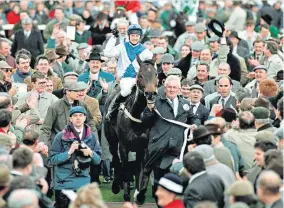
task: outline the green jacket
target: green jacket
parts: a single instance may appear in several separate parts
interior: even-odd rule
[[[271,32],[271,37],[279,39],[278,38],[279,31],[277,27],[273,25],[272,24],[269,28],[270,34]],[[260,32],[260,26],[257,26],[255,29],[256,32]]]
[[[85,30],[87,31],[84,31],[82,35],[77,32],[75,34],[75,42],[79,43],[77,44],[84,43],[88,43],[89,40],[91,36],[91,31]]]

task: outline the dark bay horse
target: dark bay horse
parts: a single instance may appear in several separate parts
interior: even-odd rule
[[[104,124],[104,129],[107,140],[108,140],[110,152],[113,156],[114,178],[112,185],[112,192],[115,194],[119,193],[122,186],[124,190],[124,201],[130,201],[130,182],[132,178],[133,169],[135,169],[136,183],[137,187],[139,174],[143,166],[142,162],[144,158],[148,143],[146,131],[143,127],[139,118],[148,103],[154,103],[157,95],[157,72],[155,66],[155,59],[142,62],[137,56],[137,60],[140,66],[137,78],[137,84],[133,88],[131,94],[126,99],[122,106],[120,104],[120,109],[116,117],[109,121],[110,120],[105,119]],[[119,88],[111,94],[107,99],[105,106],[105,112],[108,112],[108,109],[111,102],[120,92]],[[136,157],[135,168],[128,161],[128,153],[130,152],[136,152]]]

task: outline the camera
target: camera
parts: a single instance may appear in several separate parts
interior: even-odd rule
[[[84,156],[83,152],[79,150],[85,149],[89,149],[88,148],[87,144],[81,141],[79,144],[78,148],[79,149],[75,151],[75,157],[73,166],[75,174],[78,175],[84,170],[90,167],[90,165],[92,158],[89,156]]]

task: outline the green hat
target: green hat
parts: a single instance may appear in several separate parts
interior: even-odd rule
[[[191,46],[191,49],[194,51],[200,51],[204,49],[204,44],[200,43],[202,42],[196,41],[198,42],[193,42]]]
[[[194,30],[196,33],[200,33],[205,31],[206,29],[205,25],[202,23],[197,23],[194,28]]]
[[[2,133],[0,133],[0,145],[5,146],[5,147],[8,146],[12,147],[12,140],[10,136],[6,134]]]
[[[228,189],[227,192],[228,195],[237,196],[243,196],[254,195],[254,188],[251,182],[243,180],[242,180],[234,182]]]
[[[69,117],[70,117],[75,113],[81,113],[85,115],[87,114],[86,109],[84,107],[80,106],[75,106],[71,108],[69,112]]]
[[[219,40],[220,38],[218,36],[214,35],[210,37],[209,42],[215,42]]]
[[[236,202],[238,203],[234,203],[234,204],[229,207],[231,208],[249,208],[249,207],[246,203],[240,202]]]
[[[175,67],[171,69],[170,69],[167,74],[167,76],[174,75],[181,76],[182,74],[181,70],[179,68],[175,68]]]
[[[252,110],[253,116],[254,114],[255,119],[266,119],[270,118],[270,112],[267,108],[261,107],[256,107]]]
[[[174,58],[171,54],[168,53],[164,54],[161,58],[161,63],[174,63]]]
[[[258,132],[255,136],[256,142],[269,141],[274,142],[275,140],[275,135],[270,131],[262,131]]]

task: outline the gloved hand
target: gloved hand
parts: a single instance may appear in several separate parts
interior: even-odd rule
[[[112,30],[112,34],[117,38],[119,37],[119,31],[117,29],[113,29],[115,30]]]

